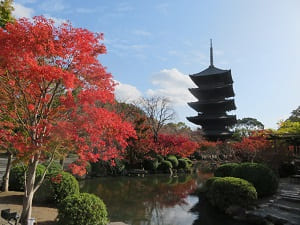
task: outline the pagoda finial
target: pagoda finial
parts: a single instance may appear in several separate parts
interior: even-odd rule
[[[213,50],[212,43],[212,39],[210,39],[210,66],[213,66]]]

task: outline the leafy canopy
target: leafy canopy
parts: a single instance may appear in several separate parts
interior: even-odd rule
[[[106,52],[105,46],[101,42],[103,34],[93,33],[85,29],[72,27],[68,22],[56,27],[54,21],[39,17],[34,17],[32,21],[24,18],[6,25],[6,30],[0,28],[0,127],[2,139],[11,142],[18,151],[17,158],[23,161],[33,160],[41,160],[51,154],[68,151],[74,151],[78,153],[80,162],[84,164],[87,160],[96,161],[100,158],[106,160],[117,157],[127,145],[127,138],[136,136],[130,123],[123,121],[115,112],[103,107],[106,103],[114,103],[114,83],[111,76],[98,60],[98,56]],[[85,173],[84,165],[76,165],[72,167],[74,173]]]

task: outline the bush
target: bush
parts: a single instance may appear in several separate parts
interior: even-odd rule
[[[225,211],[229,206],[233,205],[237,205],[243,207],[247,207],[253,203],[257,198],[257,193],[253,185],[247,181],[239,178],[231,177],[225,177],[223,178],[215,178],[211,180],[210,188],[208,189],[207,196],[209,200],[212,205],[218,208],[222,211]]]
[[[52,190],[53,188],[53,195],[52,199],[55,200],[53,201],[58,203],[61,202],[65,198],[70,195],[79,193],[79,186],[78,182],[73,175],[67,172],[57,172],[52,175],[50,179],[51,185]]]
[[[217,168],[217,169],[214,173],[215,176],[218,177],[227,177],[232,176],[233,170],[240,164],[236,163],[228,163],[224,164]]]
[[[156,157],[160,163],[161,162],[164,160],[164,157],[160,155],[157,155]]]
[[[212,183],[216,180],[222,178],[220,177],[210,177],[210,178],[206,180],[205,185],[205,189],[208,191],[211,187]]]
[[[169,170],[173,168],[172,165],[172,163],[171,162],[167,160],[163,160],[159,165],[158,170],[165,172],[169,172]]]
[[[79,186],[78,182],[75,177],[71,174],[67,172],[60,171],[60,172],[56,171],[58,172],[53,173],[49,176],[47,178],[38,190],[35,196],[35,200],[40,201],[52,202],[59,203],[63,200],[68,196],[74,194],[79,194]]]
[[[167,158],[167,160],[171,162],[172,163],[172,167],[175,168],[177,168],[179,163],[176,157],[177,156],[171,155],[170,154]]]
[[[188,167],[192,167],[192,161],[188,158],[181,158],[183,159],[188,163]]]
[[[277,189],[278,185],[278,180],[276,176],[273,171],[269,168],[261,164],[255,163],[243,163],[239,165],[233,170],[233,172],[232,176],[235,177],[244,179],[252,183],[256,189],[257,192],[259,197],[267,196],[275,193]]]
[[[92,194],[84,193],[79,194],[71,195],[64,199],[61,203],[58,208],[58,225],[66,225],[64,224],[72,225],[81,225],[85,224],[92,225],[107,225],[108,223],[107,212],[106,207],[102,200],[96,196]]]
[[[9,183],[9,189],[15,191],[24,191],[24,175],[26,167],[25,167],[21,165],[17,165],[13,167],[12,167],[10,172]],[[45,166],[44,166],[40,164],[37,166],[36,173],[36,183],[41,179],[42,175],[45,170]]]
[[[182,159],[178,159],[178,164],[179,162],[178,167],[180,169],[187,169],[189,167],[189,163],[185,160],[181,158]]]
[[[154,171],[158,168],[159,164],[158,159],[150,160],[151,159],[147,159],[143,161],[143,166],[146,170],[150,171]]]
[[[57,162],[52,162],[49,168],[48,169],[48,173],[50,174],[58,171],[62,171],[63,169],[61,165]],[[46,162],[41,165],[44,165],[46,167],[48,166],[49,162]]]

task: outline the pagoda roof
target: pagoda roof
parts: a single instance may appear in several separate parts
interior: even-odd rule
[[[215,88],[209,88],[211,89],[205,88],[207,89],[199,88],[189,88],[189,90],[196,98],[200,100],[203,99],[212,100],[210,99],[215,99],[216,97],[220,98],[224,97],[223,98],[233,97],[235,96],[232,85],[230,84],[231,85],[227,85],[219,86]]]
[[[219,131],[221,130],[203,130],[205,135],[208,136],[223,136],[232,135],[232,132],[231,132],[227,130]]]
[[[190,75],[191,76],[197,77],[200,76],[206,76],[213,75],[222,74],[226,74],[231,72],[231,70],[226,70],[220,69],[212,65],[211,64],[208,68],[198,73]]]
[[[202,85],[200,86],[195,88],[189,88],[189,90],[193,90],[194,89],[194,90],[205,91],[212,91],[220,89],[233,89],[233,87],[232,83],[227,83],[229,84],[218,84]]]
[[[187,118],[188,120],[193,123],[199,125],[204,125],[204,127],[206,123],[210,124],[217,123],[221,123],[225,125],[232,125],[236,123],[236,116],[234,115],[222,115],[218,116],[214,115],[198,115],[200,116],[188,117]]]
[[[198,112],[201,111],[209,110],[210,109],[214,109],[216,110],[220,108],[220,109],[224,109],[224,111],[228,111],[235,110],[236,108],[235,104],[233,99],[228,99],[230,100],[226,100],[214,101],[215,102],[210,101],[206,101],[190,102],[188,104],[189,106]]]

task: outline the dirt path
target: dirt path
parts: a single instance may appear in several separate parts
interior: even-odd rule
[[[35,218],[39,225],[53,225],[55,224],[55,220],[57,216],[57,209],[50,206],[44,205],[39,205],[34,203],[33,206],[32,217]],[[0,210],[9,208],[10,210],[14,212],[18,212],[18,214],[20,214],[22,209],[22,202],[23,192],[16,192],[10,191],[12,192],[0,192]],[[0,224],[4,224],[5,222],[1,217],[0,222]]]

